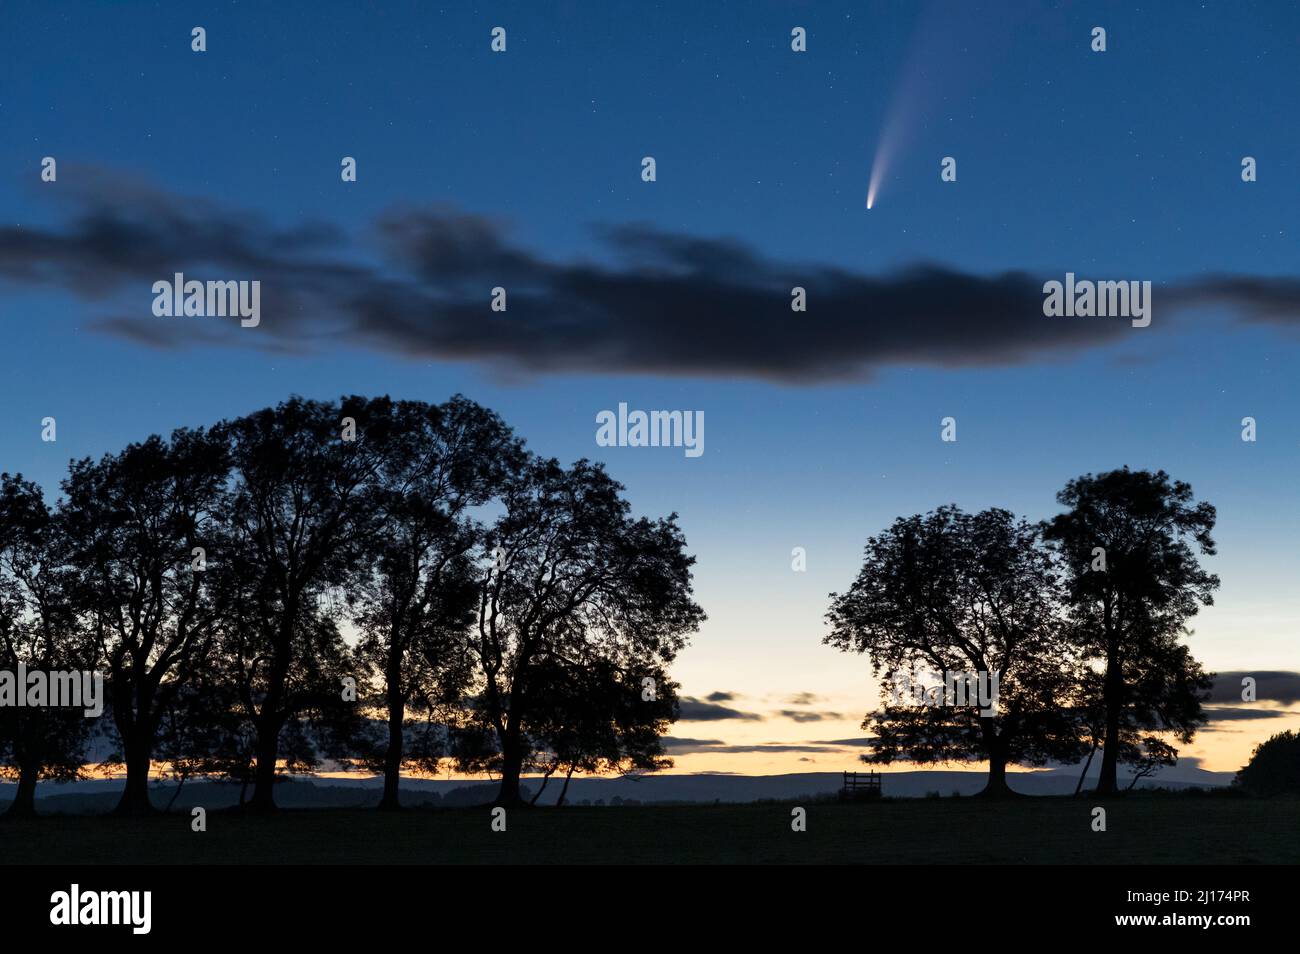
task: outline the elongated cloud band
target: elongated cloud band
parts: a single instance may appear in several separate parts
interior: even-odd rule
[[[91,327],[133,341],[167,349],[214,344],[300,353],[359,346],[408,358],[469,361],[517,373],[635,373],[765,380],[793,384],[862,380],[892,366],[968,367],[1005,366],[1064,357],[1086,349],[1168,332],[1172,315],[1203,304],[1225,307],[1242,323],[1300,325],[1300,279],[1214,276],[1156,287],[1155,325],[1135,331],[1123,320],[1045,318],[1042,281],[1063,276],[1016,272],[982,276],[925,264],[877,277],[834,267],[773,261],[738,241],[672,234],[640,225],[599,229],[601,261],[562,262],[516,246],[494,219],[446,208],[400,208],[388,212],[356,238],[319,222],[284,230],[240,209],[87,173],[80,188],[58,185],[70,214],[58,227],[0,227],[0,279],[20,286],[57,288],[102,305]],[[260,280],[262,322],[255,330],[214,318],[159,318],[152,313],[151,284],[179,273],[200,281]],[[507,311],[491,310],[491,289],[507,289]],[[807,312],[791,311],[794,287],[806,289]]]

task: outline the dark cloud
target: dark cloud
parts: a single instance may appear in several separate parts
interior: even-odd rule
[[[500,222],[447,208],[398,208],[379,218],[358,247],[330,224],[307,223],[285,228],[254,214],[209,201],[184,198],[92,170],[67,170],[56,192],[70,204],[66,221],[54,229],[14,225],[0,228],[0,277],[21,285],[57,288],[114,305],[93,327],[134,342],[167,348],[217,344],[304,353],[343,346],[363,347],[416,359],[468,360],[511,373],[642,373],[760,379],[790,383],[867,379],[888,366],[970,367],[1005,366],[1068,356],[1076,351],[1157,333],[1172,306],[1227,305],[1245,322],[1296,325],[1300,320],[1300,279],[1217,276],[1156,289],[1155,327],[1138,331],[1119,319],[1048,319],[1041,309],[1044,277],[1013,271],[981,277],[936,265],[919,265],[881,276],[773,260],[734,240],[685,236],[636,225],[599,229],[601,260],[560,262],[513,244]],[[262,323],[245,329],[227,318],[155,318],[150,285],[177,272],[198,280],[260,280]],[[791,313],[790,291],[796,285],[808,290],[808,313]],[[489,310],[490,289],[507,288],[508,312]]]
[[[1254,708],[1238,707],[1206,706],[1205,711],[1210,724],[1220,722],[1268,719],[1299,715],[1300,713],[1282,709],[1259,707]]]
[[[668,736],[663,739],[665,752],[675,755],[707,753],[746,754],[823,753],[832,753],[837,750],[834,746],[815,743],[793,743],[775,742],[751,744],[727,744],[721,740],[680,738]]]
[[[712,739],[696,739],[670,736],[666,736],[661,740],[666,751],[678,754],[707,750],[714,751],[725,744],[722,740]]]
[[[683,697],[680,701],[679,721],[703,722],[729,720],[761,721],[764,717],[756,713],[746,712],[691,697]]]
[[[871,745],[875,741],[875,737],[861,737],[859,738],[833,740],[814,740],[809,744],[832,746],[845,746],[866,747]]]
[[[1242,703],[1243,678],[1250,677],[1256,681],[1256,701],[1289,704],[1300,701],[1300,672],[1286,671],[1235,671],[1216,673],[1209,700],[1213,703]]]
[[[802,710],[798,709],[779,710],[778,716],[799,723],[819,722],[825,720],[840,720],[847,717],[840,712]]]
[[[732,701],[738,698],[738,694],[728,691],[716,691],[709,694],[705,697],[706,701],[716,703]]]
[[[1248,323],[1287,326],[1293,330],[1300,330],[1300,278],[1221,275],[1209,275],[1171,289],[1167,300],[1174,306],[1223,305],[1238,311],[1242,320]]]
[[[821,701],[821,697],[814,693],[805,691],[797,693],[792,696],[786,701],[791,705],[803,706],[816,704],[817,702]]]

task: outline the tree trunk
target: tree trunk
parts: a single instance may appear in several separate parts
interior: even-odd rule
[[[1077,798],[1086,778],[1086,774],[1090,766],[1098,746],[1098,744],[1094,737],[1093,744],[1078,781],[1074,794]]]
[[[400,686],[395,684],[390,672],[388,692],[388,742],[384,764],[384,783],[383,794],[378,807],[382,810],[400,810],[399,794],[400,768],[402,763],[403,747],[404,702],[400,690]]]
[[[539,787],[537,792],[532,798],[529,803],[532,806],[536,805],[541,796],[548,784],[554,770],[553,769],[545,774],[542,784]]]
[[[187,776],[182,775],[179,780],[176,789],[163,812],[165,813],[169,813],[176,801],[186,780]]]
[[[150,800],[148,786],[151,763],[150,740],[151,733],[136,725],[128,736],[123,739],[123,744],[127,775],[125,787],[114,811],[116,815],[137,816],[152,814],[154,810]]]
[[[1122,705],[1122,674],[1117,647],[1113,643],[1108,652],[1103,694],[1106,722],[1103,754],[1096,794],[1108,795],[1117,793],[1117,775],[1120,733],[1120,721]]]
[[[509,807],[519,806],[523,804],[520,792],[520,778],[523,762],[523,749],[518,740],[512,740],[503,745],[503,756],[501,786],[494,805]]]
[[[571,767],[566,776],[565,781],[556,804],[559,807],[564,805],[566,800],[567,792],[574,769]]]
[[[268,721],[260,721],[257,727],[257,739],[255,747],[256,761],[254,779],[254,793],[248,805],[251,810],[257,812],[272,812],[276,810],[273,787],[275,782],[278,751],[279,724]]]
[[[267,688],[258,717],[253,720],[256,727],[254,793],[248,809],[255,812],[275,812],[274,789],[279,733],[291,713],[282,711],[286,681],[292,659],[294,624],[298,616],[300,594],[291,586],[280,613],[280,621],[274,634],[273,660],[267,679]]]
[[[13,801],[5,813],[6,817],[35,817],[37,813],[35,809],[35,796],[39,766],[30,764],[21,766],[16,793]]]
[[[989,773],[985,788],[978,793],[978,797],[992,798],[1013,796],[1017,794],[1008,786],[1006,778],[1006,757],[1000,753],[991,753],[989,760]]]

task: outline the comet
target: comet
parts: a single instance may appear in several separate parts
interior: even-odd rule
[[[869,211],[874,207],[885,179],[895,159],[903,147],[911,137],[920,109],[920,101],[924,99],[922,91],[921,72],[916,65],[917,59],[914,55],[911,67],[906,71],[892,98],[872,163],[867,192],[866,207]]]
[[[954,64],[968,60],[964,47],[969,37],[976,34],[978,24],[964,20],[954,22],[954,16],[975,16],[974,12],[963,13],[961,7],[932,3],[920,10],[912,32],[901,72],[890,99],[872,163],[867,191],[866,208],[872,210],[895,162],[907,149],[919,127],[942,99],[947,73]]]
[[[898,142],[899,137],[894,131],[894,125],[891,121],[886,126],[885,132],[875,154],[870,175],[867,194],[866,207],[869,211],[873,208],[883,180],[895,153],[894,145]]]

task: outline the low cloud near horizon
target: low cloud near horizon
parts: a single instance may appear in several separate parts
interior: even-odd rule
[[[815,743],[781,742],[774,742],[747,744],[730,744],[718,739],[698,739],[667,736],[663,738],[664,750],[671,755],[679,755],[709,753],[742,754],[832,753],[837,752],[840,746]]]
[[[695,721],[702,722],[730,720],[761,721],[763,716],[757,713],[743,711],[719,704],[687,696],[680,699],[678,721],[685,722]],[[707,698],[713,698],[716,693]]]
[[[1238,706],[1242,705],[1243,678],[1250,677],[1255,681],[1256,702],[1285,705],[1300,702],[1300,671],[1228,671],[1215,674],[1208,702],[1212,704],[1234,703]]]
[[[1300,277],[1208,276],[1157,286],[1153,327],[1139,330],[1118,318],[1045,318],[1041,283],[1062,274],[1032,276],[1021,270],[978,276],[935,264],[919,264],[882,275],[772,260],[740,241],[675,234],[641,224],[596,228],[602,261],[557,261],[514,244],[498,220],[446,207],[403,207],[391,210],[355,237],[319,221],[278,229],[258,214],[211,200],[188,198],[91,167],[61,176],[56,196],[68,213],[57,227],[7,225],[0,229],[0,283],[68,292],[105,308],[90,327],[113,336],[162,349],[217,345],[306,354],[346,345],[407,358],[470,362],[515,375],[580,372],[752,379],[788,384],[864,381],[891,367],[1002,367],[1060,359],[1117,342],[1146,342],[1171,314],[1205,306],[1225,307],[1235,323],[1300,329]],[[262,324],[242,329],[236,319],[154,317],[151,284],[179,273],[198,281],[260,280]],[[791,312],[792,287],[806,288],[808,312]],[[491,288],[507,289],[507,312],[490,310]],[[1134,278],[1081,274],[1080,278]]]

